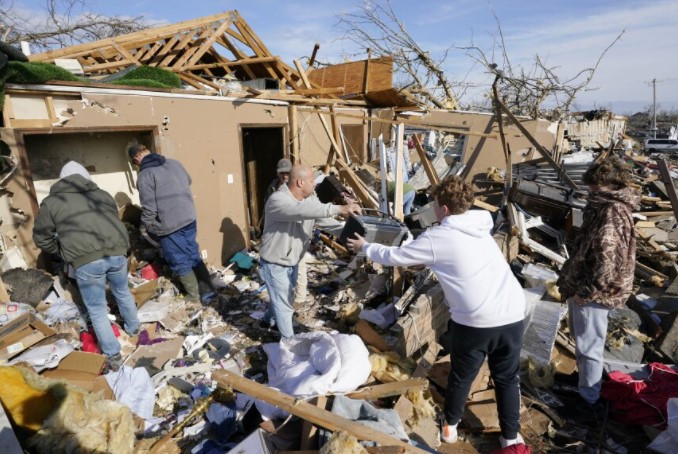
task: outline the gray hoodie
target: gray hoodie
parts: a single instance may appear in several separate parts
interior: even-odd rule
[[[141,223],[150,233],[160,236],[169,235],[196,220],[196,211],[190,186],[192,181],[190,176],[178,161],[166,158],[157,154],[150,154],[142,160],[137,182],[142,208]]]
[[[265,206],[265,223],[262,239],[261,258],[270,263],[286,266],[296,266],[308,247],[311,237],[315,220],[338,215],[340,211],[340,205],[324,204],[314,195],[300,201],[291,194],[287,185],[282,185],[268,200]]]

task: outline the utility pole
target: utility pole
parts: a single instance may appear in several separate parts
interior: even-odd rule
[[[653,78],[652,82],[653,88],[653,124],[652,128],[653,134],[653,138],[656,139],[657,130],[657,126],[656,119],[657,118],[656,111],[656,78]]]

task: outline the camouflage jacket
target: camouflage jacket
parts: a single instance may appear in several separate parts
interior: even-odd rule
[[[587,302],[596,302],[608,307],[619,307],[624,305],[632,290],[635,266],[636,242],[632,214],[633,208],[640,202],[640,197],[632,187],[615,191],[591,193],[584,211],[583,222],[569,260],[564,264],[558,283],[562,297],[567,298],[577,295]]]

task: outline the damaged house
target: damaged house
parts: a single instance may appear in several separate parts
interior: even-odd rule
[[[390,126],[401,122],[420,130],[435,130],[460,138],[460,159],[466,166],[465,174],[472,179],[491,167],[506,168],[496,125],[492,114],[449,111],[419,111],[412,100],[392,87],[392,62],[386,58],[330,66],[305,73],[299,62],[293,69],[271,53],[238,13],[234,11],[30,56],[31,62],[47,62],[81,70],[89,82],[49,81],[39,84],[7,84],[0,134],[17,166],[8,183],[0,204],[3,214],[2,233],[12,238],[7,247],[18,248],[26,264],[35,265],[39,253],[31,239],[33,217],[65,161],[76,160],[86,165],[96,183],[113,195],[121,209],[128,203],[138,204],[135,173],[124,152],[131,143],[142,143],[152,150],[182,162],[192,176],[199,221],[198,239],[206,262],[220,264],[235,252],[248,247],[253,227],[259,226],[264,192],[275,175],[275,163],[283,156],[315,166],[336,164],[332,156],[344,156],[346,167],[338,170],[349,186],[364,185],[353,177],[351,172],[369,161],[371,139],[392,140]],[[178,75],[186,88],[168,89],[111,84],[128,71],[143,65],[167,69]],[[536,151],[512,125],[507,132],[514,163],[534,158]],[[556,138],[554,126],[544,120],[525,120],[524,124],[550,150]]]
[[[581,177],[593,160],[618,152],[626,120],[610,113],[578,113],[561,122],[514,117],[495,93],[494,113],[424,108],[407,92],[393,87],[393,59],[386,57],[316,67],[316,47],[309,62],[288,64],[272,53],[237,12],[232,11],[30,56],[30,61],[66,69],[80,77],[11,78],[5,85],[0,132],[2,154],[0,206],[1,271],[28,267],[53,298],[36,297],[31,312],[0,327],[0,360],[20,361],[40,347],[68,339],[80,342],[39,376],[62,379],[105,395],[86,394],[103,418],[92,424],[118,423],[125,430],[99,436],[101,452],[275,452],[311,452],[332,438],[334,452],[460,452],[490,452],[499,445],[495,389],[486,366],[472,384],[458,444],[441,446],[435,405],[441,408],[453,359],[445,349],[450,311],[440,284],[430,269],[381,266],[350,253],[337,234],[320,229],[305,257],[308,297],[296,314],[302,333],[294,345],[278,342],[276,330],[262,326],[269,296],[257,266],[264,195],[282,157],[315,167],[330,200],[345,196],[368,209],[377,209],[386,178],[401,186],[404,174],[416,192],[415,212],[407,217],[395,202],[391,222],[401,239],[409,229],[414,236],[438,221],[431,216],[430,189],[447,175],[460,175],[473,185],[476,208],[491,211],[494,237],[528,297],[529,314],[521,356],[522,433],[536,452],[612,445],[612,435],[633,447],[616,425],[608,429],[574,427],[557,414],[558,399],[572,390],[553,381],[556,372],[569,377],[576,369],[573,344],[562,321],[566,310],[554,283],[580,226],[587,191]],[[138,336],[121,333],[122,375],[136,371],[146,379],[137,396],[124,395],[137,387],[113,382],[101,374],[105,357],[84,349],[87,324],[76,306],[77,290],[37,269],[47,267],[32,239],[33,220],[65,162],[82,162],[96,184],[113,196],[131,237],[138,212],[137,170],[129,161],[127,148],[140,143],[153,151],[181,162],[191,176],[198,221],[198,241],[218,297],[204,304],[182,298],[157,252],[129,267],[129,282],[143,324]],[[644,309],[643,324],[653,328],[652,339],[640,336],[640,323],[626,310],[613,325],[620,352],[606,364],[638,365],[647,358],[640,341],[656,340],[662,355],[676,357],[675,300],[678,245],[673,231],[678,205],[669,164],[628,153],[625,158],[644,194],[635,227],[640,237],[637,302],[670,306],[670,316]],[[82,441],[83,423],[75,430],[50,417],[48,423],[32,425],[47,435],[39,452],[49,452],[69,437]],[[0,304],[16,304],[14,291],[0,281]],[[365,412],[383,423],[372,427],[359,422]],[[48,393],[45,382],[37,380],[30,391]],[[572,159],[574,149],[590,151],[590,158]],[[382,445],[360,450],[356,438]],[[314,354],[331,367],[315,371]],[[19,367],[0,368],[13,380]],[[319,381],[299,379],[301,368]],[[626,318],[633,318],[633,329],[625,331]],[[299,418],[278,418],[282,411]],[[108,405],[121,413],[98,410]],[[153,78],[162,69],[163,81]],[[283,357],[300,362],[285,364]]]

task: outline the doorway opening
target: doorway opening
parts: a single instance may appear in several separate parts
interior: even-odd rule
[[[284,127],[249,127],[242,129],[242,139],[246,179],[246,189],[250,224],[257,231],[264,226],[261,223],[264,206],[264,199],[268,186],[277,176],[276,170],[278,161],[284,157]]]

